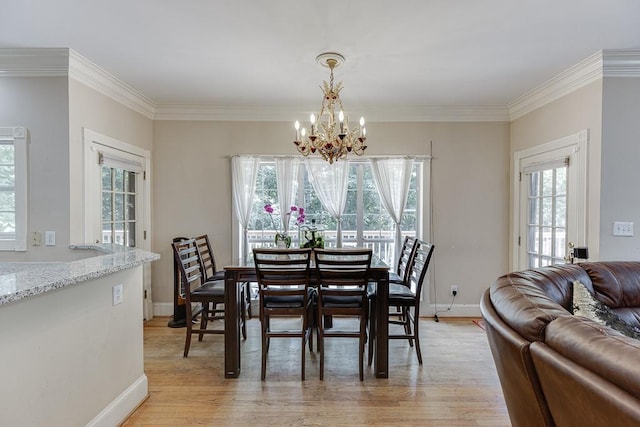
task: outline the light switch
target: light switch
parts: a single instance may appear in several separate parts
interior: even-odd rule
[[[112,287],[112,302],[113,306],[115,306],[122,303],[123,301],[123,284],[119,284]]]
[[[45,245],[48,246],[55,246],[55,231],[45,231]]]
[[[623,222],[617,221],[613,223],[613,236],[625,236],[629,237],[634,235],[634,222]]]

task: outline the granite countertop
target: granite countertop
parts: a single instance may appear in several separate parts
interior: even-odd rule
[[[92,279],[98,278],[106,275],[160,259],[160,255],[144,250],[109,244],[82,244],[80,245],[71,245],[70,248],[76,250],[90,250],[105,254],[68,262],[0,262],[0,305],[20,300]]]

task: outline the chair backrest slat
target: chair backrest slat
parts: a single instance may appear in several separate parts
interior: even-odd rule
[[[421,240],[417,240],[415,244],[413,259],[410,267],[409,282],[411,288],[418,298],[420,297],[421,291],[435,246],[435,245],[425,242]]]
[[[198,236],[194,238],[196,247],[200,257],[203,271],[202,273],[204,276],[205,280],[207,280],[214,276],[216,272],[216,266],[215,259],[210,241],[208,235],[204,234],[205,235]]]
[[[283,288],[298,288],[299,293],[305,292],[306,299],[306,288],[308,288],[310,281],[310,274],[309,269],[311,257],[311,249],[299,249],[293,248],[289,249],[257,248],[253,251],[257,279],[261,292],[268,292],[271,287],[278,286],[278,292],[284,292]],[[293,289],[291,292],[297,292]]]
[[[320,282],[320,286],[324,288],[328,286],[339,287],[354,287],[362,289],[367,286],[372,256],[372,249],[314,249],[315,265]]]
[[[201,286],[204,282],[202,264],[196,244],[195,239],[186,239],[172,243],[174,258],[179,269],[181,278],[180,293],[188,305],[191,302],[190,295],[193,290]]]
[[[411,272],[411,262],[413,261],[413,257],[415,253],[417,239],[411,236],[407,236],[404,240],[400,255],[398,260],[396,272],[402,279],[404,284],[408,284],[409,283],[408,279]]]

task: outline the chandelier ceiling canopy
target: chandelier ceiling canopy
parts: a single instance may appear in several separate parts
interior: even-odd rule
[[[300,127],[299,121],[295,121],[296,136],[294,143],[300,153],[304,156],[318,152],[323,158],[331,164],[335,161],[346,158],[349,153],[354,153],[359,156],[363,154],[366,148],[366,131],[364,117],[360,118],[359,125],[350,126],[349,119],[344,110],[340,95],[342,88],[342,82],[337,83],[334,87],[334,77],[333,72],[335,68],[344,63],[345,59],[343,55],[333,52],[326,52],[317,56],[316,61],[320,64],[330,69],[330,82],[323,81],[323,98],[320,111],[317,117],[313,114],[310,115],[310,132],[304,127]]]

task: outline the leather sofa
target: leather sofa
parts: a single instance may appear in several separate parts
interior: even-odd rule
[[[640,262],[593,262],[546,267],[507,274],[497,279],[483,295],[480,306],[485,323],[485,328],[511,421],[514,426],[640,426],[640,340],[622,334],[603,322],[574,314],[574,286],[577,281],[586,288],[595,300],[605,304],[611,316],[640,332]]]

